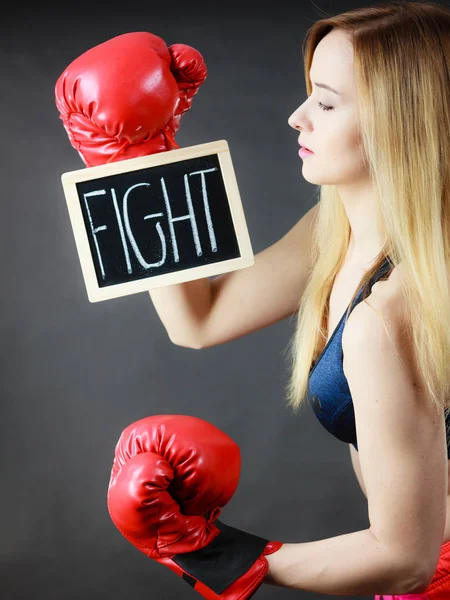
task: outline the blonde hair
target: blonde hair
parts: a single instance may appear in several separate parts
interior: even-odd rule
[[[407,319],[414,327],[407,326],[417,355],[417,363],[431,398],[440,411],[450,409],[450,303],[447,274],[450,229],[450,10],[438,3],[396,1],[352,10],[316,21],[307,31],[303,49],[307,95],[313,92],[309,74],[315,47],[325,35],[337,27],[349,33],[353,46],[357,91],[357,115],[363,153],[377,196],[377,216],[380,235],[385,243],[373,266],[362,278],[363,301],[370,292],[365,286],[388,256],[393,268],[401,263],[402,275],[401,284],[408,311]],[[297,411],[307,398],[309,371],[326,344],[329,298],[334,279],[343,263],[348,248],[351,230],[345,209],[335,185],[323,185],[318,188],[319,195],[318,210],[313,230],[313,265],[305,291],[299,303],[296,330],[287,348],[292,364],[292,372],[287,387],[287,405]]]

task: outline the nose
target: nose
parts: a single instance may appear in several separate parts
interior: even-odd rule
[[[300,131],[301,130],[301,126],[299,120],[299,109],[297,109],[289,116],[288,121],[289,126],[296,130]]]

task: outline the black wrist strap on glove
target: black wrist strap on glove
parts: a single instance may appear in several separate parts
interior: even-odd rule
[[[261,555],[269,540],[242,531],[224,524],[217,519],[214,524],[220,530],[220,534],[210,543],[205,547],[199,550],[174,556],[172,560],[188,573],[192,574],[192,579],[187,575],[183,575],[183,579],[193,587],[198,579],[216,593],[220,594],[234,582],[247,572]]]

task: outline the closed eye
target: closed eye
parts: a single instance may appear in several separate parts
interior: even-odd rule
[[[322,110],[327,111],[332,110],[333,108],[333,107],[325,105],[320,102],[318,102],[318,105]]]

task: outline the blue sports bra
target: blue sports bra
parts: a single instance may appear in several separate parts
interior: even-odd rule
[[[342,334],[346,320],[346,309],[325,347],[312,367],[309,374],[307,399],[317,418],[324,428],[335,437],[343,442],[350,443],[358,450],[353,402],[343,368]],[[379,269],[372,277],[368,283],[369,293],[373,284],[391,270],[390,258],[386,257]],[[447,436],[447,455],[450,460],[450,413],[446,416]],[[351,305],[349,315],[353,308],[363,299],[364,286],[362,286]]]

